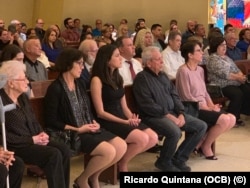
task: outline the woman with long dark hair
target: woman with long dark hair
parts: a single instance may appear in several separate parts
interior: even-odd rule
[[[119,51],[117,47],[113,45],[105,45],[99,49],[93,66],[92,73],[91,85],[90,87],[92,99],[97,115],[102,126],[106,129],[119,136],[125,140],[128,145],[127,150],[125,154],[119,162],[118,166],[120,171],[128,171],[128,165],[129,161],[133,159],[136,155],[143,152],[156,145],[158,138],[156,133],[150,128],[141,122],[141,120],[138,115],[131,112],[127,105],[124,93],[123,80],[120,74],[118,68],[122,66],[121,57]]]

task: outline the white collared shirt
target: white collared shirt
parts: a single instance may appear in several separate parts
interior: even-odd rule
[[[89,74],[92,68],[92,66],[85,62],[84,64],[84,68],[88,70]]]
[[[165,50],[162,51],[163,62],[164,62],[163,70],[171,80],[174,79],[176,79],[176,74],[179,67],[185,63],[185,61],[183,57],[182,58],[181,53],[179,50],[178,52],[174,51],[168,46]]]
[[[124,85],[129,85],[133,84],[133,80],[130,72],[130,67],[129,69],[130,65],[125,61],[129,61],[124,58],[122,58],[122,66],[123,67],[119,68],[119,72],[121,76],[122,76],[124,81]],[[135,73],[136,74],[141,71],[143,70],[141,63],[137,60],[133,58],[130,61],[132,62],[134,71]]]

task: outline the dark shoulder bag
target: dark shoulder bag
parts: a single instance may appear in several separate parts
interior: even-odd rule
[[[198,117],[199,113],[199,106],[198,102],[192,101],[182,101],[183,105],[184,105],[185,113],[186,113],[194,117]]]
[[[48,128],[47,127],[46,131],[50,137],[50,140],[57,142],[66,144],[70,150],[71,152],[71,156],[74,156],[80,153],[80,149],[81,143],[80,139],[77,133],[73,131],[67,130],[55,130]]]
[[[207,91],[209,94],[211,98],[221,98],[225,96],[223,95],[221,87],[217,85],[207,84],[206,87]]]

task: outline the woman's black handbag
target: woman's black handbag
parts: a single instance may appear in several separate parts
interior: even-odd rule
[[[71,156],[75,156],[75,155],[79,154],[80,150],[81,142],[79,137],[77,133],[73,131],[67,130],[62,130],[58,131],[51,129],[47,129],[46,131],[50,137],[50,141],[51,140],[58,142],[63,143],[67,145],[71,151]]]
[[[185,108],[185,113],[186,113],[195,117],[198,117],[199,113],[199,106],[198,102],[192,101],[182,101],[183,104]]]
[[[221,98],[225,96],[223,95],[221,87],[217,85],[207,84],[206,87],[207,91],[209,94],[211,98]]]

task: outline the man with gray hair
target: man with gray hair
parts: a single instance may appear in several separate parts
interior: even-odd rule
[[[237,37],[235,33],[233,32],[229,32],[225,34],[225,38],[227,47],[226,53],[228,57],[229,57],[234,61],[238,60],[242,60],[243,58],[243,56],[241,51],[237,46],[236,48],[237,41]]]
[[[22,47],[23,49],[23,44],[26,39],[24,35],[24,34],[21,33],[21,22],[18,20],[12,20],[10,23],[10,25],[8,25],[8,31],[10,38],[10,40],[15,41],[17,42],[21,49]]]
[[[150,127],[160,135],[165,136],[165,137],[159,158],[156,160],[155,165],[158,169],[168,172],[187,172],[192,171],[190,167],[186,165],[186,162],[193,151],[204,135],[207,129],[207,125],[205,122],[185,113],[183,105],[173,83],[162,70],[163,70],[163,60],[159,48],[151,46],[144,49],[142,55],[142,61],[144,65],[144,70],[138,73],[133,84],[133,91],[138,108],[140,117],[142,118],[142,122]],[[180,147],[176,147],[182,134],[182,130],[188,134],[179,146]]]
[[[41,45],[40,41],[38,37],[28,38],[24,43],[24,55],[25,53],[24,63],[26,66],[26,74],[30,82],[33,81],[40,81],[47,80],[48,78],[48,74],[47,70],[42,62],[41,63],[38,59],[41,55],[42,52]]]
[[[83,53],[86,60],[85,59],[84,65],[84,69],[82,71],[80,78],[83,79],[86,85],[86,88],[89,89],[90,87],[91,70],[95,60],[97,52],[98,52],[98,47],[96,41],[92,39],[86,39],[82,41],[78,49]]]

